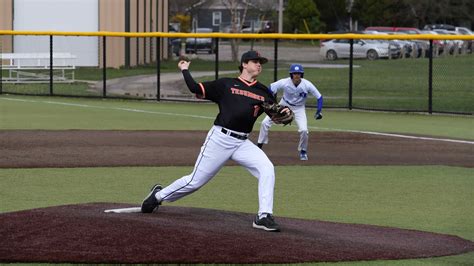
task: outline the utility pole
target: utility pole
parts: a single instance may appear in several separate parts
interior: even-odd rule
[[[353,30],[352,19],[352,9],[354,1],[355,0],[346,0],[346,9],[349,15],[349,30],[351,31]]]
[[[283,0],[279,0],[278,15],[278,33],[282,33],[283,31]]]

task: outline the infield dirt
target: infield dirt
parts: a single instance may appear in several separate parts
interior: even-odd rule
[[[10,131],[0,131],[0,145],[2,152],[0,159],[0,168],[80,167],[119,166],[193,166],[207,132],[203,131],[100,131],[78,130],[58,131],[40,130],[12,130]],[[275,165],[443,165],[469,167],[474,167],[474,145],[431,140],[411,139],[354,133],[330,132],[310,132],[308,157],[309,161],[299,161],[297,146],[299,138],[298,132],[274,132],[270,133],[270,143],[264,146],[264,150]],[[250,138],[255,143],[257,135],[254,131]]]

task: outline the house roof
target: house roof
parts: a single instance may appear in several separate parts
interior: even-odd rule
[[[191,6],[189,9],[194,9],[198,8],[203,9],[228,9],[228,7],[224,4],[224,0],[202,0],[197,3]],[[253,9],[259,9],[258,7],[251,3],[245,0],[243,0],[237,2],[237,9],[243,10],[246,7],[247,3],[249,7]]]

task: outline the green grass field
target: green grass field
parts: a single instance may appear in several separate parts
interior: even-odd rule
[[[275,215],[280,216],[350,223],[382,225],[456,235],[474,242],[474,180],[471,168],[439,166],[276,166]],[[35,129],[65,130],[74,129],[123,130],[209,130],[218,108],[213,104],[171,103],[142,102],[121,100],[79,99],[52,97],[32,97],[0,95],[0,130]],[[167,184],[177,178],[190,172],[192,167],[100,167],[88,168],[0,169],[0,212],[5,212],[59,205],[92,202],[118,202],[139,204],[150,186],[156,182]],[[331,110],[324,110],[325,118],[320,121],[309,120],[312,136],[317,137],[317,131],[356,130],[430,136],[474,141],[474,118],[466,116],[406,114]],[[172,204],[179,206],[188,206],[254,213],[257,208],[256,181],[244,168],[236,167],[226,167],[207,185],[198,192]],[[411,260],[335,263],[339,265],[471,265],[474,260],[474,252],[461,255],[427,259]],[[290,127],[275,127],[271,130],[296,130],[294,125]],[[308,115],[315,111],[308,108]]]
[[[428,111],[428,58],[416,59],[378,60],[373,61],[359,60],[354,60],[353,87],[353,108],[407,111]],[[434,59],[433,68],[433,112],[452,112],[474,114],[474,97],[472,67],[474,63],[474,54],[455,57],[440,57]],[[326,107],[348,107],[349,68],[317,68],[305,67],[305,77],[313,82],[324,96]],[[88,90],[86,84],[81,82],[70,84],[54,84],[54,93],[59,95],[102,96],[102,92]],[[3,91],[30,94],[49,95],[49,84],[38,85],[26,84],[3,84]],[[156,75],[155,65],[126,69],[107,69],[107,78],[110,79],[128,76],[143,75]],[[78,68],[76,72],[76,80],[98,81],[102,80],[102,70],[94,68]],[[191,71],[214,71],[214,61],[193,60]],[[274,75],[273,64],[269,63],[258,80],[267,85],[273,82]],[[165,73],[178,71],[176,66],[177,61],[170,60],[162,62],[160,72]],[[277,78],[288,77],[288,63],[280,62]],[[219,70],[236,70],[238,64],[231,62],[219,62]],[[326,64],[348,64],[348,60],[339,60],[334,62],[319,62]],[[316,106],[315,99],[311,97],[307,103],[311,106]],[[214,76],[198,79],[205,80],[214,79]]]

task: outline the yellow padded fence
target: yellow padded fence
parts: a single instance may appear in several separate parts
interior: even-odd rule
[[[107,32],[103,31],[95,32],[83,32],[49,31],[22,31],[0,30],[0,35],[26,35],[47,36],[51,35],[56,36],[97,36],[120,37],[136,37],[147,38],[151,37],[174,38],[186,38],[190,37],[203,38],[215,38],[232,39],[236,38],[249,39],[302,39],[306,40],[309,39],[380,39],[391,40],[393,39],[404,40],[474,40],[474,35],[451,35],[421,34],[414,35],[406,34],[388,35],[366,34],[306,34],[282,34],[276,33],[272,34],[224,33],[178,33],[156,32],[137,32],[133,33],[129,32]]]

